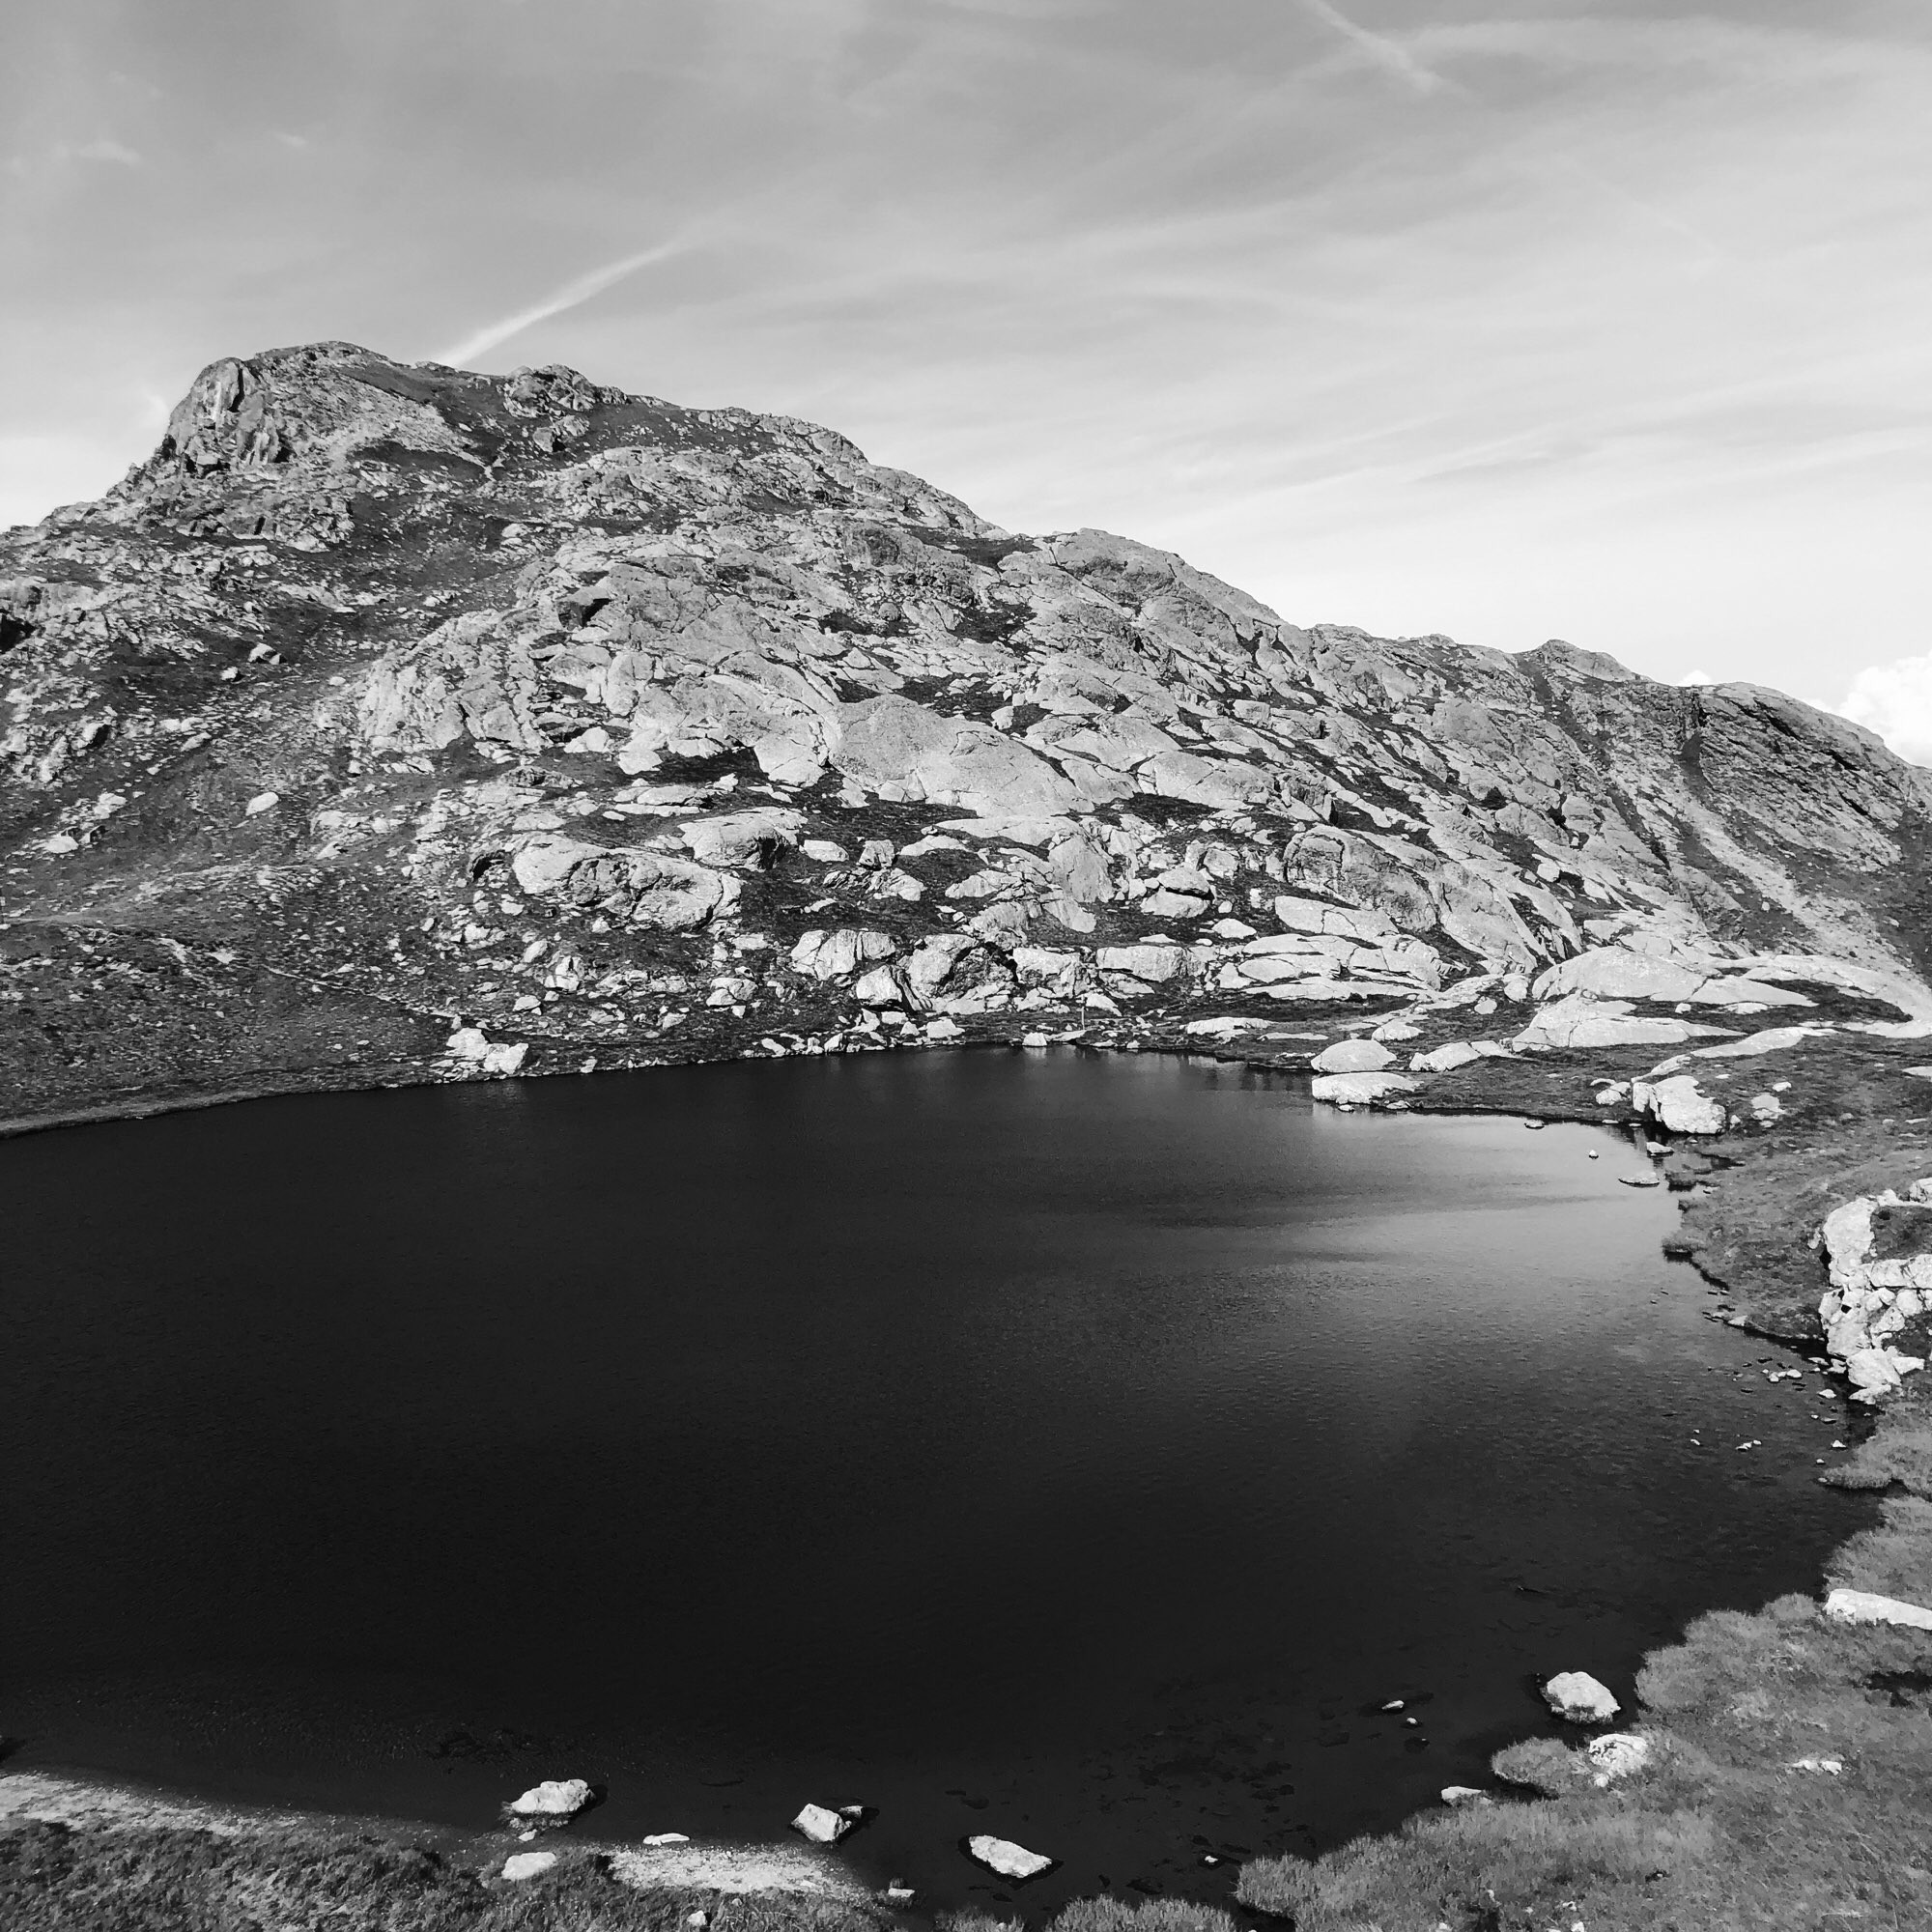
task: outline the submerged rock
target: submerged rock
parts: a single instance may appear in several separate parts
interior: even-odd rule
[[[975,1861],[1001,1875],[1016,1882],[1025,1882],[1053,1868],[1057,1861],[996,1836],[981,1834],[966,1839],[966,1851]]]

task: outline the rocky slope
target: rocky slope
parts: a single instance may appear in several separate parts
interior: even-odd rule
[[[1671,689],[1557,641],[1521,655],[1295,624],[1173,556],[1098,531],[1023,538],[807,423],[626,396],[558,366],[494,379],[327,343],[215,363],[196,380],[156,452],[105,497],[0,538],[0,951],[12,1119],[20,1122],[273,1089],[874,1046],[953,1037],[1236,1041],[1264,1058],[1374,1031],[1343,1054],[1361,1094],[1407,1094],[1475,1055],[1687,1044],[1774,1020],[1893,1021],[1932,1013],[1922,861],[1932,781],[1859,728],[1753,685]]]

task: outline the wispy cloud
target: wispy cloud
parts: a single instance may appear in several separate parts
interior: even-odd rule
[[[570,280],[533,303],[478,327],[438,355],[435,360],[457,366],[467,365],[527,328],[586,302],[646,267],[661,263],[683,251],[687,245],[682,240],[673,240],[624,257]]]
[[[57,152],[61,157],[136,167],[145,165],[142,156],[131,148],[110,137],[100,137],[84,144],[70,146],[63,145]]]
[[[1454,88],[1456,84],[1424,64],[1398,42],[1370,31],[1341,13],[1329,0],[1300,0],[1304,8],[1355,46],[1368,60],[1404,82],[1418,94],[1427,95]]]

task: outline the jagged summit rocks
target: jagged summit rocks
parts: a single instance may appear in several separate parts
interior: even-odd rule
[[[1374,1098],[1409,1096],[1445,1038],[1498,1055],[1734,1037],[1756,1010],[1833,1000],[1881,1018],[1928,1012],[1921,862],[1932,780],[1856,727],[1747,684],[1676,690],[1560,642],[1520,656],[1293,622],[1174,556],[1094,529],[1029,539],[805,422],[631,396],[558,366],[487,377],[327,342],[214,363],[194,382],[156,453],[103,497],[0,538],[0,875],[16,1027],[8,1053],[22,1111],[125,1104],[128,1096],[643,1064],[668,1058],[849,1049],[921,1037],[1178,1037],[1211,1021],[1227,1038],[1368,1024],[1402,1050]]]

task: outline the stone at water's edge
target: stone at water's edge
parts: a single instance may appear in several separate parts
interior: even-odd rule
[[[855,1805],[835,1809],[808,1802],[791,1822],[791,1827],[813,1844],[835,1845],[853,1830],[863,1817],[863,1808]]]
[[[508,1805],[509,1812],[520,1819],[561,1820],[573,1816],[589,1803],[592,1793],[589,1783],[580,1777],[560,1780],[545,1780],[526,1790]]]
[[[1569,1720],[1583,1723],[1604,1723],[1613,1719],[1622,1707],[1606,1687],[1586,1672],[1565,1672],[1550,1678],[1544,1687],[1545,1700],[1555,1714]]]
[[[995,1836],[983,1834],[967,1839],[967,1850],[975,1861],[1005,1877],[1020,1883],[1051,1870],[1056,1861],[1050,1858]]]
[[[1415,1091],[1421,1083],[1408,1076],[1391,1072],[1346,1072],[1320,1074],[1313,1080],[1311,1090],[1314,1099],[1345,1108],[1365,1105]]]
[[[1321,1074],[1374,1073],[1387,1069],[1394,1064],[1395,1056],[1386,1046],[1370,1039],[1349,1039],[1335,1043],[1316,1055],[1311,1064],[1316,1072]]]
[[[1831,1590],[1826,1600],[1825,1614],[1833,1621],[1850,1624],[1883,1625],[1932,1631],[1932,1608],[1871,1593],[1841,1587]]]
[[[1694,1077],[1687,1074],[1652,1081],[1634,1081],[1631,1101],[1635,1110],[1668,1131],[1698,1136],[1721,1134],[1729,1123],[1726,1110],[1717,1101],[1703,1094]]]

